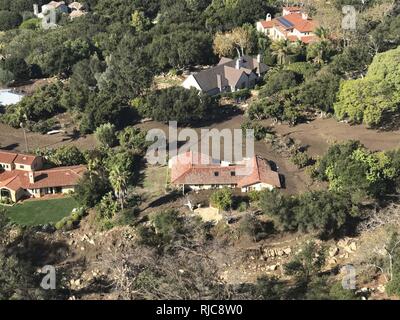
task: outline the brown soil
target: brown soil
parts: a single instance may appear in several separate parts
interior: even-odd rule
[[[309,147],[309,154],[313,156],[322,155],[326,152],[331,143],[349,140],[358,140],[371,150],[387,150],[400,147],[400,130],[392,131],[380,131],[372,129],[368,129],[365,125],[351,125],[339,122],[333,118],[325,119],[319,118],[311,122],[298,125],[294,127],[290,127],[286,124],[282,124],[273,126],[273,130],[280,134],[289,136]],[[265,124],[272,125],[271,121],[265,121]]]
[[[54,148],[69,144],[75,145],[81,149],[90,149],[94,147],[96,142],[93,135],[89,135],[77,138],[71,136],[71,132],[67,131],[65,134],[43,135],[39,133],[27,132],[28,150],[31,152],[39,147],[42,148],[48,147],[49,148]],[[5,124],[0,123],[0,133],[1,149],[14,151],[25,152],[26,148],[23,130],[13,128]]]

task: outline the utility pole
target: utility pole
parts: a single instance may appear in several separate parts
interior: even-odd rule
[[[28,144],[27,139],[25,127],[24,126],[22,121],[20,124],[20,125],[23,130],[24,137],[25,143],[25,148],[27,153],[29,152],[28,148]]]

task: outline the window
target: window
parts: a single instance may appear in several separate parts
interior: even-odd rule
[[[217,177],[219,176],[219,172],[214,172],[214,176]]]
[[[231,171],[231,175],[232,177],[236,176],[236,172],[235,171]]]
[[[19,165],[20,170],[21,169],[24,169],[24,165]]]

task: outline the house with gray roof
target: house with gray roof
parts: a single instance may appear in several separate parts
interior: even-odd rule
[[[245,55],[237,59],[231,59],[223,57],[217,65],[211,68],[189,76],[183,83],[182,86],[188,89],[195,88],[202,92],[210,95],[214,95],[225,92],[234,92],[242,89],[254,87],[258,80],[264,76],[268,68],[265,64],[261,62],[261,56],[254,58]]]

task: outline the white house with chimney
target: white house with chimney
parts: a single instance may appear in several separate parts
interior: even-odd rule
[[[67,5],[66,5],[64,1],[52,1],[47,4],[41,6],[39,11],[39,7],[38,4],[34,4],[33,7],[34,11],[34,15],[38,17],[39,18],[43,18],[45,13],[49,11],[55,10],[56,13],[60,13],[60,14],[64,13],[67,14],[69,13],[69,9]]]
[[[300,41],[306,44],[317,41],[318,39],[314,32],[318,25],[317,21],[309,17],[305,10],[300,7],[284,7],[282,11],[282,16],[272,19],[271,14],[267,15],[265,20],[257,22],[256,28],[259,32],[263,33],[273,40],[288,40],[292,42]]]
[[[84,6],[79,2],[74,1],[68,5],[63,1],[52,1],[44,5],[39,8],[38,4],[34,4],[33,7],[34,11],[34,15],[39,18],[43,19],[47,12],[54,12],[57,14],[65,14],[69,15],[70,19],[73,19],[85,15]]]

